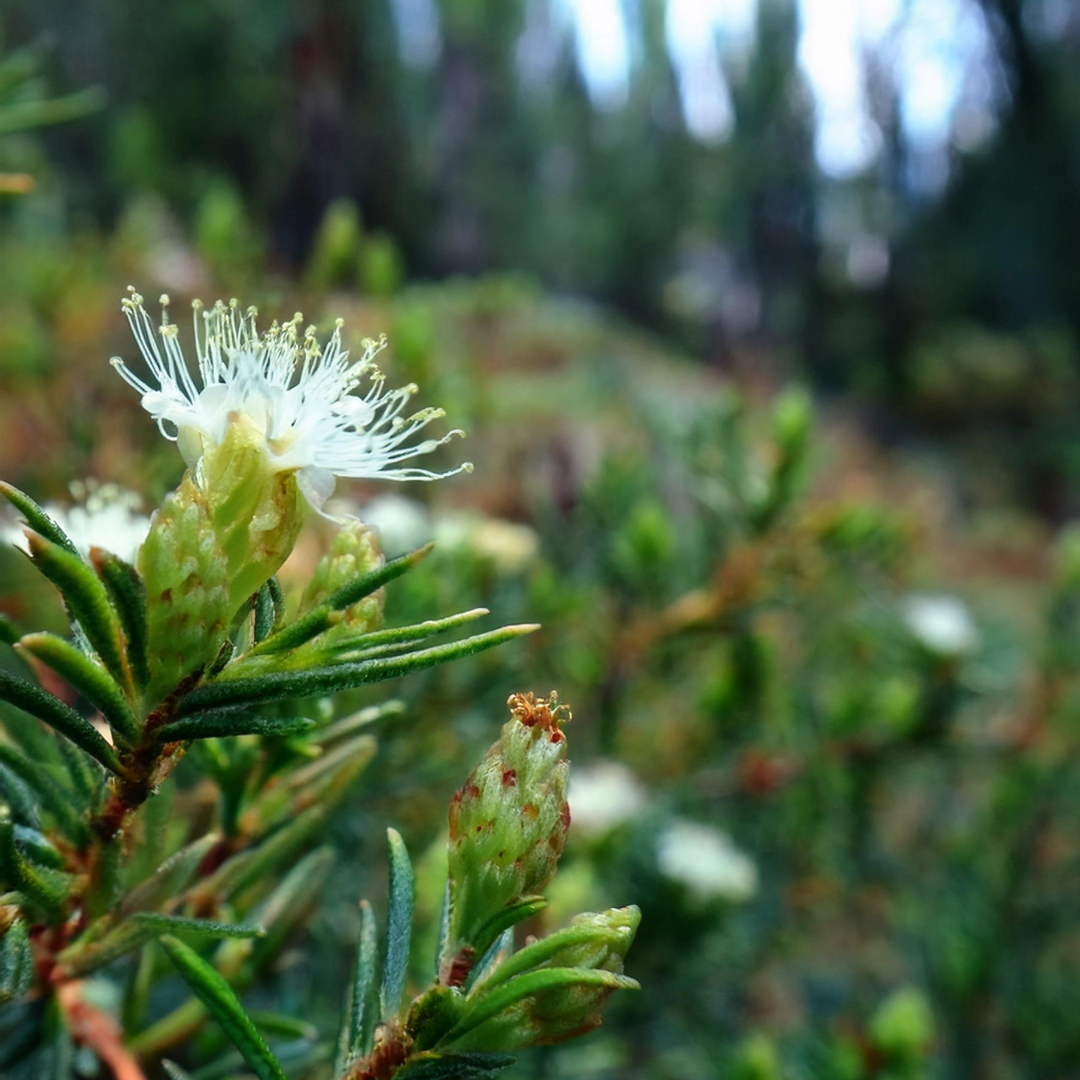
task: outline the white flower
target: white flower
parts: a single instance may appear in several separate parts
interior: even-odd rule
[[[529,526],[501,519],[470,513],[451,512],[439,516],[435,522],[433,538],[439,551],[473,555],[492,564],[498,573],[510,575],[524,571],[535,559],[539,550],[539,540],[535,531]]]
[[[444,413],[429,407],[406,417],[402,415],[417,388],[414,384],[389,390],[373,359],[384,344],[367,341],[361,358],[352,361],[341,343],[341,319],[324,347],[317,342],[313,326],[301,333],[302,315],[259,333],[256,308],[242,313],[236,300],[204,310],[199,301],[193,302],[198,381],[192,375],[179,344],[177,327],[168,322],[168,296],[162,296],[162,322],[155,328],[138,293],[132,290],[122,304],[137,343],[152,375],[151,382],[138,378],[118,356],[111,361],[124,379],[142,395],[142,405],[155,419],[164,436],[175,441],[189,466],[195,467],[205,451],[222,443],[232,423],[243,417],[263,435],[263,451],[275,472],[295,472],[302,492],[315,507],[321,507],[333,490],[335,477],[431,480],[472,469],[468,463],[442,474],[403,463],[433,450],[461,432],[454,430],[441,438],[409,443],[415,434]],[[366,381],[366,390],[354,393]]]
[[[646,800],[645,790],[635,776],[626,766],[614,761],[598,761],[589,765],[575,769],[571,776],[569,795],[571,818],[574,830],[592,836],[603,836],[631,819],[644,808]]]
[[[423,503],[392,492],[379,495],[365,503],[357,516],[378,534],[382,551],[388,557],[396,556],[420,547],[431,538],[432,529],[429,512]]]
[[[902,614],[909,631],[930,651],[945,657],[956,657],[969,653],[977,647],[979,638],[978,630],[965,604],[957,597],[945,595],[917,595],[906,598],[902,605]]]
[[[69,507],[48,501],[42,508],[67,535],[82,554],[87,555],[92,547],[100,547],[129,562],[134,562],[137,551],[149,530],[150,518],[140,512],[141,500],[138,495],[112,484],[99,485],[92,480],[83,483],[78,481],[71,484],[72,495],[77,501]],[[23,525],[11,524],[3,529],[4,538],[23,550],[28,550]]]
[[[684,885],[696,899],[722,898],[732,902],[745,902],[755,895],[758,885],[758,871],[753,861],[735,846],[727,835],[706,825],[683,819],[675,819],[660,835],[657,846],[657,859],[660,872],[666,877]]]

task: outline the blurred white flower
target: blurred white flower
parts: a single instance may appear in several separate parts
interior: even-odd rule
[[[141,500],[139,496],[114,484],[99,484],[92,480],[73,482],[70,487],[75,502],[68,506],[52,502],[45,503],[43,509],[67,535],[82,554],[87,555],[91,547],[100,547],[129,562],[134,562],[137,551],[149,530],[150,518],[141,512]],[[9,523],[3,527],[3,538],[23,550],[28,550],[24,529],[20,523]]]
[[[631,819],[645,807],[646,791],[628,767],[613,761],[598,761],[572,771],[569,793],[572,830],[594,837],[603,836]]]
[[[349,513],[358,517],[378,534],[381,550],[388,557],[394,557],[420,547],[432,538],[432,525],[429,511],[423,503],[395,493],[389,492],[372,498],[358,512],[350,508]]]
[[[901,605],[901,612],[905,623],[912,635],[928,650],[945,657],[957,657],[971,652],[977,647],[979,639],[978,631],[967,607],[959,598],[947,595],[914,595],[906,598]]]
[[[733,843],[726,834],[710,826],[684,819],[674,819],[661,834],[657,846],[657,859],[660,872],[670,880],[683,884],[696,899],[720,898],[733,902],[746,902],[756,894],[758,886],[758,872],[755,863]]]
[[[469,553],[491,562],[499,573],[510,574],[521,572],[536,558],[539,548],[539,541],[536,533],[530,526],[470,513],[448,513],[437,518],[434,527],[434,538],[437,548],[444,552],[456,552]]]
[[[275,472],[296,473],[301,490],[312,505],[320,508],[333,491],[335,477],[405,480],[433,480],[472,469],[468,463],[442,474],[402,463],[430,452],[462,432],[452,431],[440,438],[409,444],[409,438],[445,413],[430,407],[408,416],[401,415],[418,388],[413,384],[389,391],[373,360],[383,344],[368,341],[360,358],[352,362],[341,341],[341,319],[324,347],[317,342],[313,326],[301,332],[302,314],[258,332],[255,307],[241,313],[237,301],[218,302],[207,312],[197,300],[193,306],[199,383],[193,378],[179,344],[177,327],[168,321],[168,296],[162,296],[162,323],[155,327],[135,290],[122,303],[134,336],[153,378],[147,383],[133,373],[119,356],[111,361],[123,378],[142,395],[142,403],[166,437],[175,441],[189,466],[194,467],[207,449],[221,444],[234,423],[243,420],[261,434],[263,452]],[[365,393],[354,393],[365,379],[369,383]]]

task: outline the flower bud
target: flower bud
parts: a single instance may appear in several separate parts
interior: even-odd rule
[[[568,772],[565,737],[560,728],[561,719],[570,717],[554,696],[539,703],[532,694],[515,694],[508,700],[512,716],[494,745],[451,802],[449,812],[449,858],[451,910],[441,982],[459,986],[474,963],[504,929],[519,920],[514,910],[537,898],[552,877],[565,845],[570,818],[567,800]]]
[[[267,435],[246,413],[233,418],[221,443],[206,447],[197,465],[197,479],[228,566],[230,616],[279,569],[293,549],[303,521],[305,506],[295,472],[278,470],[264,451]]]
[[[184,679],[213,660],[224,642],[231,613],[227,562],[211,520],[208,504],[189,473],[154,515],[147,537],[138,554],[138,567],[146,585],[150,668],[150,681],[146,691],[148,703],[160,700]]]
[[[324,603],[334,592],[354,579],[381,567],[384,561],[374,533],[367,525],[356,519],[349,519],[343,523],[333,539],[329,552],[321,559],[302,595],[299,610],[302,615]],[[380,590],[345,609],[341,622],[320,636],[320,642],[328,642],[339,636],[352,636],[377,629],[382,623],[384,590]]]
[[[623,963],[640,921],[640,911],[634,906],[576,916],[565,930],[525,947],[506,962],[506,968],[514,971],[513,976],[502,982],[499,969],[478,994],[475,1007],[483,1011],[485,1000],[506,999],[508,1005],[453,1042],[456,1049],[495,1050],[503,1051],[559,1042],[591,1031],[600,1025],[605,1004],[616,989],[637,987],[634,981],[623,977]],[[579,974],[583,972],[606,973],[612,977],[597,979]],[[525,971],[531,960],[543,961]],[[469,1012],[465,1011],[463,1022],[467,1026]],[[520,987],[524,992],[518,995],[514,989]]]

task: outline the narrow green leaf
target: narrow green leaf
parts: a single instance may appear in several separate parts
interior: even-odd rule
[[[291,697],[302,698],[324,695],[404,675],[486,650],[538,629],[536,623],[506,627],[460,641],[419,651],[400,657],[344,664],[304,671],[286,671],[248,678],[220,678],[185,695],[178,704],[178,714],[185,715],[229,705],[252,704]]]
[[[0,492],[22,515],[27,524],[38,534],[72,554],[78,557],[78,551],[74,544],[55,521],[32,499],[20,490],[5,482],[0,482]]]
[[[36,534],[30,534],[28,540],[31,557],[38,568],[60,591],[73,617],[80,625],[90,643],[106,667],[123,686],[132,687],[131,673],[126,660],[124,636],[117,613],[101,580],[81,557]]]
[[[254,647],[248,655],[253,656],[286,651],[306,642],[334,624],[336,613],[342,611],[375,592],[384,585],[405,573],[427,556],[433,545],[429,545],[389,562],[355,579],[333,593],[326,602],[269,637]]]
[[[14,836],[18,845],[27,856],[42,865],[61,870],[66,864],[63,856],[46,836],[35,829],[18,824],[14,824]]]
[[[487,608],[477,608],[440,619],[430,620],[398,628],[383,629],[361,634],[337,644],[333,648],[340,651],[365,650],[377,646],[414,643],[425,639],[460,627],[490,614]]]
[[[0,762],[0,803],[6,806],[8,813],[14,821],[25,826],[32,827],[38,823],[37,809],[28,787],[13,773]]]
[[[465,983],[464,988],[467,994],[479,983],[487,983],[489,977],[494,970],[501,968],[502,964],[513,951],[513,941],[514,935],[513,926],[506,928],[491,945],[469,973]]]
[[[277,576],[272,576],[266,584],[270,592],[274,613],[273,630],[279,629],[284,619],[286,612],[286,599],[280,582]]]
[[[448,1047],[481,1024],[525,999],[547,991],[577,987],[600,987],[610,989],[638,989],[639,985],[634,979],[601,969],[543,968],[525,973],[474,998],[457,1025],[440,1041],[440,1045]]]
[[[305,717],[267,717],[253,716],[235,712],[205,713],[180,719],[166,724],[155,731],[155,738],[160,743],[206,738],[254,735],[272,738],[280,738],[296,735],[315,727],[315,721]]]
[[[334,1074],[336,1079],[344,1076],[351,1065],[367,1053],[369,1042],[369,1033],[373,1027],[370,1014],[370,1007],[376,971],[377,953],[377,935],[374,916],[370,904],[363,899],[360,903],[361,928],[352,977],[345,1006],[342,1028],[340,1033]]]
[[[488,992],[496,986],[545,963],[561,950],[583,944],[599,944],[605,942],[617,947],[624,938],[624,934],[618,930],[602,930],[593,925],[567,927],[531,943],[514,953],[497,966],[484,979],[478,976],[472,993]]]
[[[265,930],[260,926],[230,924],[195,918],[191,918],[146,911],[139,911],[128,916],[128,921],[151,931],[154,936],[164,933],[182,933],[211,939],[232,938],[256,938],[265,936]]]
[[[6,615],[0,612],[0,643],[8,645],[14,645],[22,635],[16,624]]]
[[[542,895],[524,896],[498,912],[475,933],[475,942],[482,942],[486,950],[489,942],[494,942],[507,929],[537,914],[547,906],[547,901]]]
[[[161,1063],[164,1070],[170,1080],[192,1080],[192,1076],[173,1062],[167,1059],[163,1059]]]
[[[273,628],[275,617],[275,607],[269,583],[262,585],[256,595],[253,611],[252,638],[253,642],[257,644],[267,638]]]
[[[333,849],[323,847],[309,853],[293,867],[265,901],[248,916],[266,930],[266,935],[255,942],[250,958],[250,968],[257,972],[277,958],[284,943],[318,899],[334,861]]]
[[[400,1008],[408,969],[415,891],[414,875],[408,853],[400,834],[395,829],[387,829],[389,856],[389,890],[387,928],[384,956],[383,977],[380,998],[382,1018],[386,1020],[396,1017]]]
[[[378,705],[366,707],[329,725],[318,732],[310,741],[322,745],[327,745],[369,726],[383,719],[404,715],[407,711],[404,702],[392,700]]]
[[[90,869],[90,873],[84,895],[84,900],[87,919],[94,920],[110,911],[119,898],[121,887],[121,867],[123,856],[122,837],[119,831],[108,838],[101,841],[94,849]]]
[[[14,837],[14,827],[10,821],[0,821],[0,875],[23,894],[35,906],[42,910],[50,922],[57,922],[62,919],[71,879],[68,875],[63,875],[46,867],[35,866],[26,859],[18,849]]]
[[[211,940],[226,939],[247,939],[261,936],[263,932],[260,927],[228,924],[204,920],[139,911],[128,916],[104,933],[92,926],[84,936],[59,954],[58,961],[66,978],[82,977],[166,934],[184,934]],[[108,926],[108,920],[98,924]]]
[[[165,936],[161,942],[172,961],[197,998],[201,1001],[260,1080],[286,1080],[280,1065],[244,1010],[232,989],[217,971],[190,948],[177,939]]]
[[[100,765],[81,748],[66,738],[58,738],[53,735],[51,739],[52,744],[56,747],[63,766],[70,780],[75,793],[82,806],[87,809],[95,806],[102,793],[105,775]],[[34,760],[39,760],[35,755]]]
[[[248,1013],[260,1030],[275,1038],[291,1041],[299,1040],[314,1041],[319,1037],[319,1029],[311,1023],[292,1017],[278,1013],[260,1011]]]
[[[154,909],[176,896],[186,887],[202,862],[221,838],[219,833],[212,833],[200,838],[176,852],[163,862],[151,876],[132,889],[122,901],[120,907],[122,913],[127,914],[146,909]]]
[[[137,960],[126,983],[120,1018],[122,1029],[126,1032],[138,1031],[144,1024],[155,979],[155,951],[150,943],[140,947]]]
[[[27,635],[19,642],[19,646],[48,665],[98,708],[119,740],[130,746],[139,739],[138,723],[123,691],[106,669],[88,657],[70,642],[51,633],[42,632]]]
[[[14,774],[39,801],[41,808],[47,811],[67,837],[81,845],[89,839],[89,830],[85,821],[73,804],[69,793],[61,790],[43,768],[6,744],[0,743],[0,765]]]
[[[0,670],[0,698],[48,724],[85,751],[112,772],[122,775],[123,769],[114,750],[88,720],[54,696],[34,684]]]
[[[440,1053],[430,1051],[412,1055],[401,1069],[395,1073],[394,1080],[488,1080],[516,1063],[516,1058],[509,1054],[475,1052]]]
[[[327,807],[314,804],[267,838],[257,848],[240,852],[229,859],[211,875],[203,880],[191,893],[192,900],[207,901],[228,899],[270,872],[302,846],[324,824],[328,814]]]
[[[25,995],[31,983],[33,974],[33,959],[30,947],[27,923],[21,918],[16,918],[8,928],[0,942],[0,1003],[20,999]]]
[[[91,562],[107,589],[120,621],[126,639],[127,655],[138,689],[144,689],[149,680],[149,669],[147,652],[148,632],[148,617],[145,585],[134,566],[112,553],[95,547],[90,553]]]

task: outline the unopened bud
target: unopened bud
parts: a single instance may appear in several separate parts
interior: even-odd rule
[[[138,554],[138,567],[146,585],[148,624],[148,655],[150,659],[150,680],[146,692],[148,703],[159,701],[187,677],[213,660],[224,642],[231,613],[228,583],[228,568],[205,498],[189,474],[154,515],[147,537]]]
[[[451,911],[442,982],[459,985],[473,964],[503,930],[517,920],[512,913],[522,904],[536,899],[553,876],[566,841],[570,818],[567,800],[568,772],[565,737],[559,724],[570,716],[554,695],[538,702],[532,693],[513,695],[508,701],[513,718],[504,726],[501,736],[449,804],[449,859]]]

